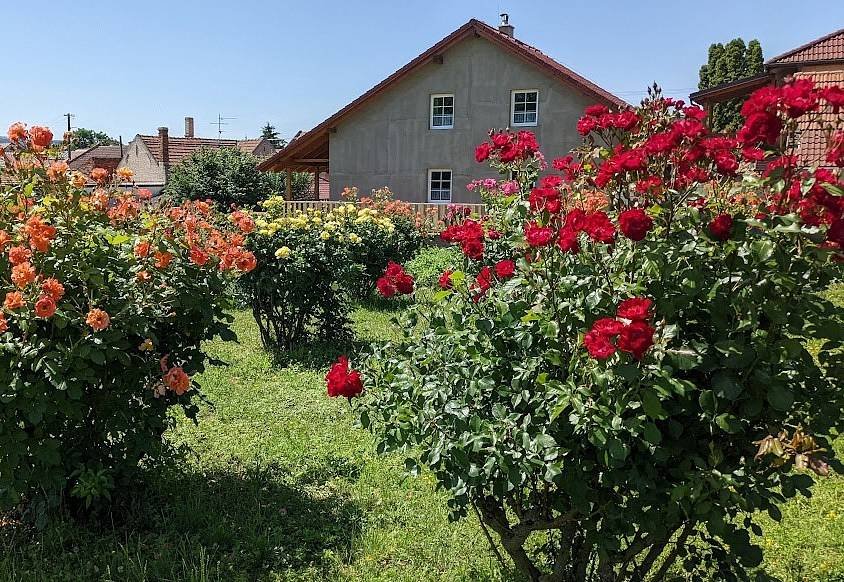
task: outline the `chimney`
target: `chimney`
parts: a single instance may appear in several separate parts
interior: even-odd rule
[[[509,22],[509,14],[505,13],[500,13],[501,21],[498,30],[502,33],[514,39],[514,28]]]
[[[167,127],[158,127],[158,133],[160,141],[160,156],[165,172],[165,180],[168,173],[169,167],[169,135]]]
[[[194,138],[194,117],[184,117],[185,125],[184,136],[187,138]]]

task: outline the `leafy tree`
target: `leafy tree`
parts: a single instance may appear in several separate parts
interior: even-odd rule
[[[100,145],[117,145],[119,142],[104,132],[85,128],[79,128],[73,131],[73,135],[71,143],[72,150],[81,149],[85,149]]]
[[[763,73],[763,57],[761,45],[758,40],[752,40],[747,44],[740,38],[736,38],[724,45],[717,43],[710,46],[708,54],[708,61],[700,69],[699,90],[707,89],[717,85],[742,79]],[[710,115],[710,125],[713,130],[719,132],[735,131],[741,126],[742,120],[740,111],[743,100],[739,98],[715,104]]]
[[[279,181],[277,176],[259,171],[257,167],[258,159],[254,156],[234,148],[202,148],[171,169],[165,193],[177,200],[190,199],[211,199],[225,208],[233,204],[243,207],[254,207],[259,201],[279,192]]]
[[[285,147],[287,142],[282,138],[280,136],[275,127],[268,122],[262,129],[261,137],[266,139],[270,141],[275,148],[279,149]]]

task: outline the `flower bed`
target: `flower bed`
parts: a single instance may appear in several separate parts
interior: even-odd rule
[[[200,342],[215,336],[229,337],[227,287],[232,278],[255,267],[255,256],[243,247],[243,233],[203,201],[168,208],[149,202],[149,191],[120,188],[120,182],[132,177],[128,170],[118,170],[113,178],[103,168],[95,168],[89,177],[98,184],[91,192],[84,190],[87,176],[69,172],[66,162],[50,160],[51,134],[47,128],[12,125],[2,170],[11,185],[0,190],[0,272],[3,302],[0,330],[0,505],[7,507],[35,498],[40,516],[68,493],[89,505],[135,478],[140,461],[156,462],[167,448],[161,437],[171,422],[167,409],[178,405],[191,417],[197,412],[192,400],[200,392],[190,376],[202,370],[206,358]]]
[[[572,155],[552,162],[556,172],[538,178],[545,165],[532,133],[497,132],[475,152],[478,161],[488,161],[505,176],[516,171],[518,187],[477,184],[492,202],[487,221],[466,220],[442,233],[465,253],[464,270],[443,273],[435,306],[421,304],[401,321],[405,341],[373,349],[356,370],[344,359],[327,379],[331,393],[353,397],[361,422],[376,434],[379,451],[406,451],[410,469],[428,466],[451,496],[449,504],[455,518],[473,509],[522,572],[531,580],[663,580],[671,568],[681,568],[703,579],[735,580],[761,561],[761,549],[751,543],[748,531],[760,532],[753,513],[762,510],[777,519],[781,500],[811,492],[813,480],[805,471],[829,472],[829,438],[843,429],[844,313],[818,293],[842,276],[844,190],[835,170],[799,168],[797,123],[824,123],[844,105],[842,88],[819,89],[802,81],[754,93],[743,110],[747,122],[737,136],[713,136],[703,126],[704,111],[653,93],[640,108],[613,112],[602,106],[589,107],[577,127],[586,140]],[[843,166],[842,117],[829,127],[828,164]],[[805,349],[810,338],[821,346],[815,357]],[[759,160],[767,162],[763,176],[754,171]]]

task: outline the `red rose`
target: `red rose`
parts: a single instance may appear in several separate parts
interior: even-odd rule
[[[646,351],[653,345],[654,328],[643,321],[635,321],[623,328],[618,340],[618,348],[633,355],[637,359],[641,359]]]
[[[593,130],[597,128],[598,124],[597,120],[593,117],[582,117],[577,123],[577,130],[579,134],[585,136],[592,132]]]
[[[641,208],[633,208],[620,213],[618,218],[620,229],[625,236],[631,240],[636,241],[640,241],[644,239],[653,225],[653,221],[649,215]]]
[[[726,213],[722,213],[713,219],[708,226],[710,233],[716,239],[723,241],[727,240],[730,236],[732,231],[733,221],[732,216]]]
[[[383,275],[376,282],[376,288],[383,297],[389,298],[397,293],[406,295],[412,293],[414,289],[414,280],[412,276],[406,273],[403,266],[390,260]]]
[[[450,270],[445,270],[439,278],[438,283],[441,289],[446,290],[450,289],[454,286],[451,281],[451,276],[453,272]]]
[[[607,114],[609,110],[607,106],[599,104],[594,104],[589,106],[584,109],[584,113],[586,116],[597,117]]]
[[[501,148],[508,144],[512,141],[512,137],[509,133],[499,133],[493,134],[491,138],[493,143],[496,148]]]
[[[617,308],[617,316],[624,319],[633,320],[644,320],[650,318],[650,311],[653,304],[652,299],[640,297],[636,297],[626,300],[619,304]]]
[[[395,295],[398,291],[397,287],[385,276],[383,276],[378,279],[376,283],[376,287],[379,293],[385,298],[389,298]]]
[[[476,147],[475,153],[475,158],[478,163],[481,163],[487,160],[492,150],[492,147],[489,143],[485,142]]]
[[[513,276],[515,271],[515,263],[511,260],[503,260],[496,263],[495,268],[496,276],[501,279],[509,278]]]
[[[406,273],[403,273],[395,278],[395,285],[397,289],[400,294],[411,294],[414,290],[414,280],[412,276]]]
[[[532,247],[539,247],[548,245],[552,241],[554,234],[553,230],[549,227],[543,227],[534,222],[530,222],[525,227],[525,235],[527,243]]]
[[[484,266],[477,275],[473,289],[477,292],[473,297],[473,301],[477,302],[491,287],[493,279],[492,278],[492,271],[488,266]]]
[[[591,330],[584,335],[583,343],[591,357],[600,360],[604,360],[610,357],[616,352],[616,348],[611,342],[609,337],[595,330]]]
[[[342,396],[350,399],[360,395],[363,390],[360,372],[356,370],[350,370],[347,356],[341,355],[336,362],[330,369],[326,376],[327,390],[329,397],[335,397]]]
[[[474,260],[479,260],[483,257],[484,247],[484,243],[478,239],[470,239],[462,241],[461,245],[461,249],[465,256]]]
[[[51,144],[53,138],[53,134],[48,128],[40,126],[33,126],[30,130],[30,135],[33,145],[37,148],[45,148]]]
[[[573,254],[577,254],[580,250],[577,231],[574,230],[566,226],[559,231],[557,243],[558,247],[564,252],[567,252]]]
[[[599,211],[586,216],[584,229],[593,241],[609,244],[613,243],[615,238],[615,228],[607,215],[603,211]]]
[[[827,232],[827,240],[837,244],[842,247],[844,247],[844,218],[839,218],[831,224]]]
[[[594,322],[591,330],[606,336],[613,337],[619,335],[624,328],[624,324],[616,319],[612,318],[602,318]]]
[[[565,221],[565,228],[570,229],[576,232],[584,230],[586,223],[586,213],[580,209],[573,209],[566,214]]]

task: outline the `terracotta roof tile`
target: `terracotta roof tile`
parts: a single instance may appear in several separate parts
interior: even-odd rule
[[[202,148],[215,148],[226,147],[237,148],[246,153],[254,153],[255,149],[262,143],[264,139],[249,139],[243,140],[202,138],[168,137],[169,149],[169,161],[171,166],[179,163],[196,151]],[[139,135],[157,162],[161,162],[160,136],[156,135]]]
[[[767,61],[767,65],[772,66],[820,61],[838,60],[839,59],[844,60],[844,28],[836,31],[782,54]]]
[[[73,153],[68,165],[71,170],[77,170],[88,175],[94,167],[101,167],[114,172],[122,157],[121,146],[108,146],[100,145],[88,149]]]
[[[801,121],[798,126],[800,137],[798,152],[801,164],[808,166],[829,166],[825,159],[828,146],[826,133],[816,120],[811,122],[807,121]],[[844,70],[838,71],[808,72],[799,72],[794,74],[794,78],[810,78],[820,87],[835,85],[844,86]],[[838,118],[827,107],[826,111],[822,111],[820,122],[824,124],[834,124]]]

